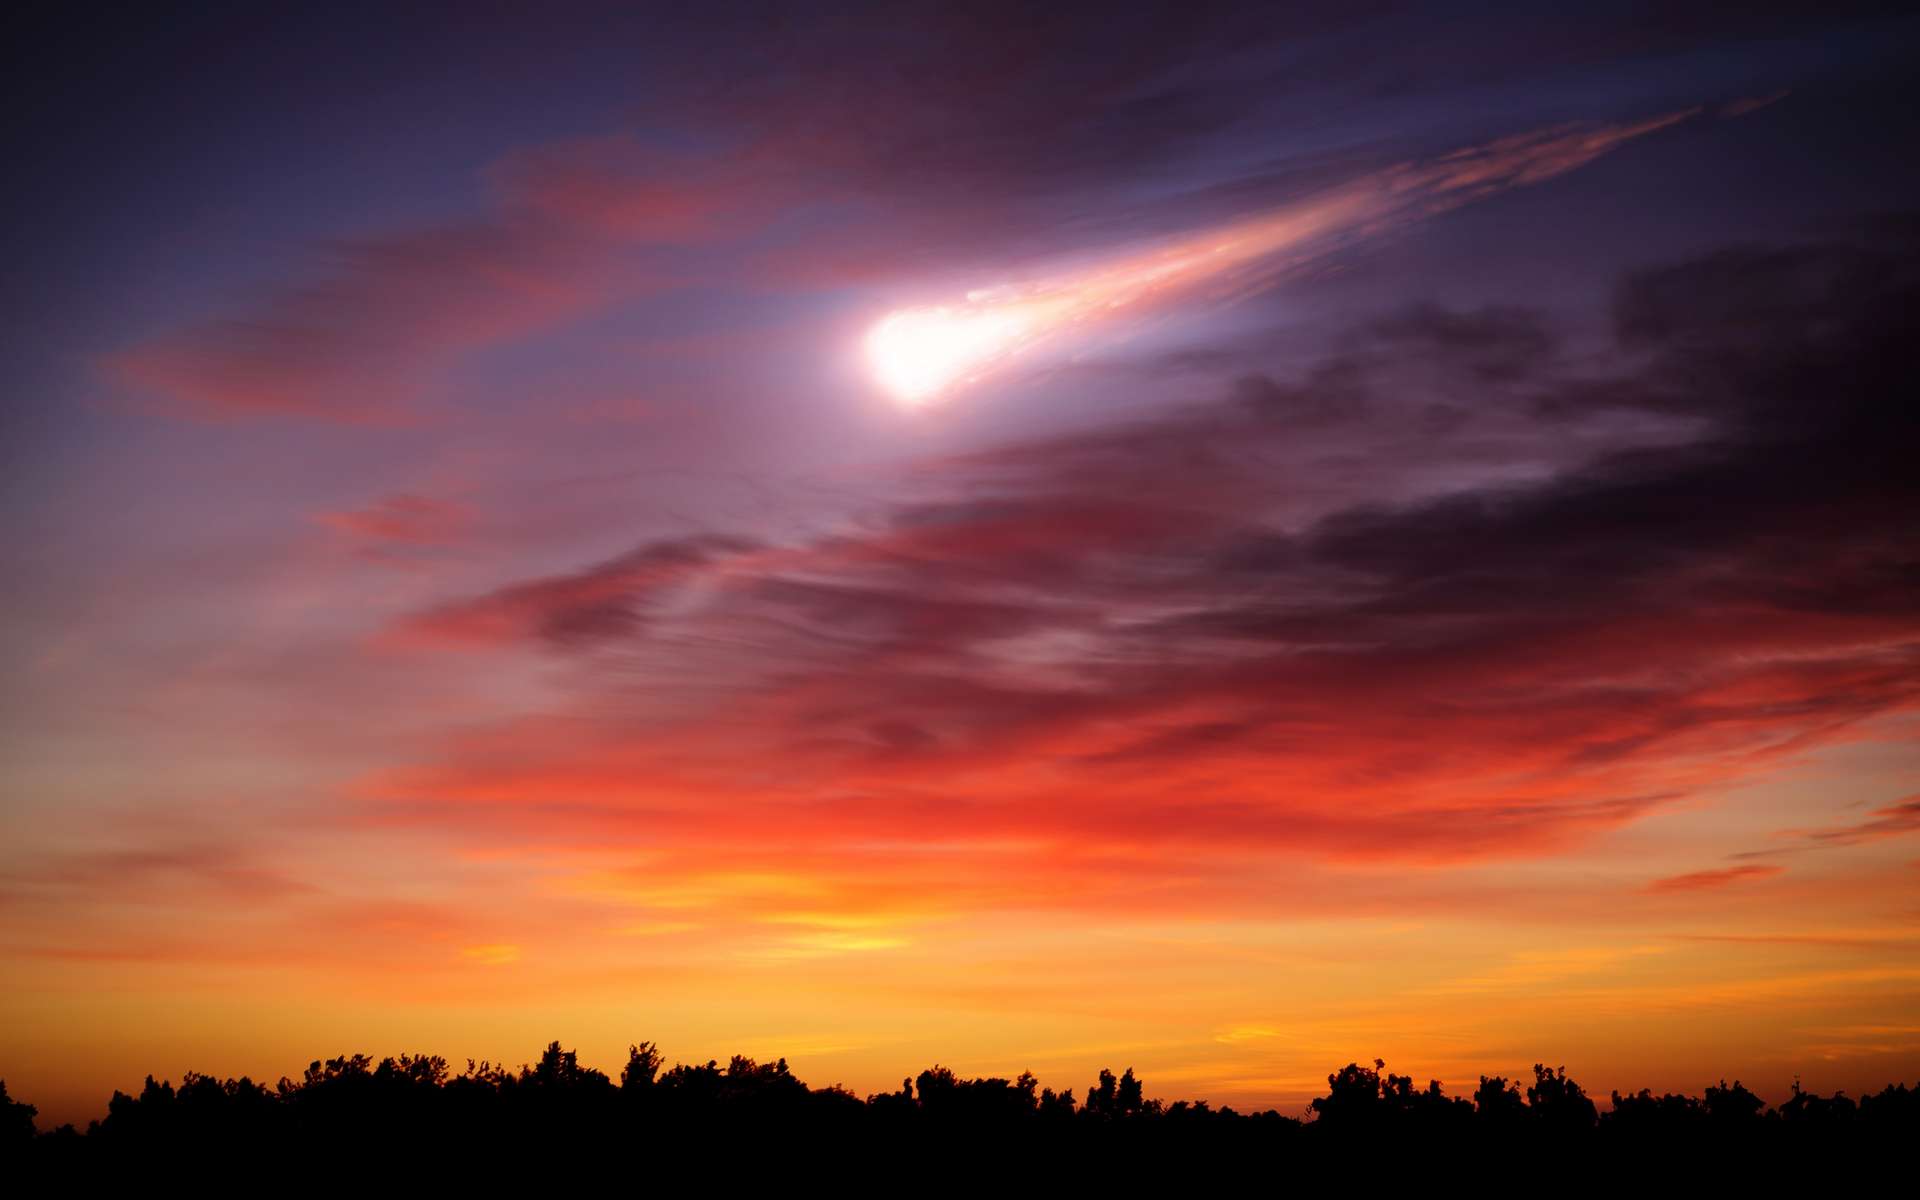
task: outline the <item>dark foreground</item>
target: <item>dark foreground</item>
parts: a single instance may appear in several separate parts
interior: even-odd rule
[[[1147,1098],[1135,1074],[1103,1071],[1084,1097],[1039,1087],[1034,1077],[964,1079],[937,1065],[893,1091],[862,1098],[840,1087],[812,1088],[776,1063],[744,1059],[667,1068],[650,1042],[634,1047],[618,1082],[587,1067],[554,1042],[535,1063],[514,1070],[472,1061],[456,1075],[439,1056],[337,1057],[272,1085],[188,1073],[177,1085],[148,1078],[139,1096],[114,1093],[104,1120],[38,1132],[33,1107],[0,1093],[0,1155],[13,1165],[64,1170],[190,1164],[213,1177],[242,1160],[321,1165],[410,1159],[423,1165],[562,1162],[579,1171],[626,1162],[638,1171],[697,1161],[709,1172],[906,1163],[941,1166],[940,1184],[1008,1162],[1098,1163],[1116,1169],[1337,1165],[1362,1175],[1550,1161],[1583,1171],[1632,1170],[1681,1161],[1721,1174],[1810,1169],[1833,1179],[1871,1161],[1907,1158],[1920,1143],[1920,1089],[1899,1085],[1856,1099],[1794,1090],[1793,1098],[1773,1109],[1738,1082],[1708,1087],[1702,1096],[1613,1093],[1605,1112],[1565,1072],[1536,1065],[1530,1085],[1483,1077],[1472,1098],[1445,1095],[1439,1085],[1353,1064],[1339,1071],[1303,1118]]]

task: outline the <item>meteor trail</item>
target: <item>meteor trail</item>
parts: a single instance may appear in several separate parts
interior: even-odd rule
[[[878,321],[867,335],[865,350],[876,382],[904,406],[919,406],[988,376],[1040,342],[1188,292],[1212,281],[1242,293],[1263,287],[1283,273],[1345,244],[1516,187],[1537,183],[1581,167],[1627,141],[1688,119],[1702,110],[1690,109],[1631,124],[1563,125],[1388,168],[1293,205],[1198,232],[1050,280],[977,290],[955,304],[897,310]]]

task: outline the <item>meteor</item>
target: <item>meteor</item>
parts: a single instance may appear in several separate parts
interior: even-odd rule
[[[1624,142],[1690,118],[1702,110],[1691,109],[1632,124],[1560,126],[1385,169],[1291,206],[1129,252],[1050,280],[976,290],[955,304],[897,310],[881,318],[866,335],[865,350],[876,383],[904,407],[922,406],[985,378],[1030,348],[1071,331],[1103,323],[1212,283],[1228,294],[1246,294],[1343,245],[1518,186],[1538,183],[1583,166]]]
[[[1014,346],[1036,326],[1036,314],[1015,308],[963,310],[942,307],[895,312],[879,321],[868,336],[868,353],[878,381],[903,403],[916,404],[933,397],[958,378]]]

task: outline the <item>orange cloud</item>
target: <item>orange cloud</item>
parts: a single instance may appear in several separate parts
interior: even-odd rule
[[[1705,870],[1658,879],[1649,884],[1647,890],[1653,892],[1686,892],[1718,888],[1744,881],[1770,877],[1782,874],[1786,868],[1775,865],[1752,864],[1728,868]]]

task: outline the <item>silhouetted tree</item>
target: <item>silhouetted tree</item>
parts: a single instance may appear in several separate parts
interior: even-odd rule
[[[1792,1096],[1777,1109],[1781,1121],[1791,1126],[1819,1129],[1823,1132],[1849,1125],[1858,1117],[1858,1106],[1841,1091],[1830,1098],[1804,1091],[1797,1076],[1792,1083]]]
[[[1526,1106],[1517,1086],[1500,1076],[1481,1076],[1473,1100],[1477,1115],[1482,1123],[1491,1128],[1506,1128],[1517,1124],[1526,1117]]]
[[[539,1087],[554,1089],[604,1089],[612,1086],[606,1074],[579,1065],[576,1052],[564,1049],[556,1041],[549,1044],[538,1063],[529,1071],[523,1069],[523,1081]]]
[[[1643,1140],[1657,1138],[1664,1140],[1692,1132],[1704,1116],[1698,1099],[1682,1095],[1668,1094],[1656,1096],[1645,1088],[1637,1093],[1624,1095],[1616,1091],[1611,1094],[1612,1111],[1604,1116],[1601,1123],[1612,1131]]]
[[[1731,1130],[1747,1128],[1757,1124],[1766,1103],[1737,1080],[1729,1087],[1723,1078],[1717,1086],[1707,1086],[1702,1105],[1709,1120],[1722,1129]]]
[[[98,1159],[145,1165],[169,1150],[196,1164],[252,1152],[290,1163],[354,1153],[507,1155],[537,1160],[542,1152],[625,1151],[638,1136],[692,1158],[711,1151],[816,1152],[828,1147],[900,1154],[914,1162],[963,1161],[980,1155],[1087,1156],[1090,1161],[1269,1162],[1277,1152],[1294,1157],[1401,1149],[1429,1156],[1456,1147],[1475,1154],[1581,1154],[1624,1162],[1727,1146],[1717,1163],[1893,1153],[1920,1135],[1920,1090],[1897,1084],[1857,1101],[1800,1089],[1774,1112],[1740,1082],[1707,1087],[1704,1097],[1616,1092],[1604,1117],[1566,1070],[1537,1064],[1526,1092],[1503,1077],[1482,1077],[1471,1101],[1447,1095],[1440,1084],[1353,1063],[1328,1076],[1328,1092],[1310,1103],[1317,1119],[1310,1127],[1271,1111],[1246,1115],[1200,1101],[1148,1099],[1136,1072],[1102,1070],[1081,1108],[1070,1090],[1056,1093],[1032,1075],[967,1077],[937,1063],[894,1090],[861,1099],[841,1087],[810,1088],[783,1059],[763,1063],[745,1055],[667,1068],[653,1043],[633,1043],[618,1085],[554,1041],[534,1063],[514,1069],[472,1060],[456,1075],[438,1055],[404,1055],[378,1060],[357,1054],[313,1061],[298,1080],[282,1078],[276,1087],[188,1072],[175,1084],[148,1076],[137,1095],[114,1092],[105,1115],[82,1136],[69,1127],[36,1137],[33,1108],[0,1091],[0,1146],[53,1163]]]
[[[1075,1116],[1076,1112],[1076,1102],[1072,1088],[1056,1094],[1051,1088],[1042,1088],[1037,1108],[1040,1115],[1049,1119],[1056,1119]]]
[[[1082,1110],[1085,1115],[1096,1118],[1109,1119],[1117,1113],[1117,1079],[1109,1069],[1103,1068],[1099,1073],[1096,1084],[1089,1087],[1086,1101]]]
[[[628,1060],[621,1073],[620,1085],[623,1090],[634,1092],[652,1088],[656,1081],[663,1061],[654,1042],[648,1041],[630,1045]]]
[[[1594,1127],[1598,1118],[1597,1108],[1581,1087],[1567,1077],[1564,1066],[1553,1070],[1537,1062],[1533,1067],[1535,1082],[1526,1092],[1529,1113],[1546,1128],[1559,1132],[1584,1131]]]
[[[1881,1092],[1862,1097],[1857,1108],[1860,1124],[1869,1131],[1880,1136],[1894,1136],[1920,1129],[1920,1086],[1910,1089],[1904,1084],[1886,1086]]]
[[[35,1106],[14,1100],[8,1095],[4,1079],[0,1081],[0,1147],[10,1151],[18,1150],[31,1144],[36,1134],[35,1120],[38,1111]]]
[[[1381,1070],[1385,1065],[1384,1060],[1375,1059],[1372,1069],[1351,1063],[1328,1076],[1329,1095],[1311,1100],[1310,1107],[1317,1114],[1319,1123],[1330,1129],[1344,1130],[1371,1125],[1380,1114]]]

